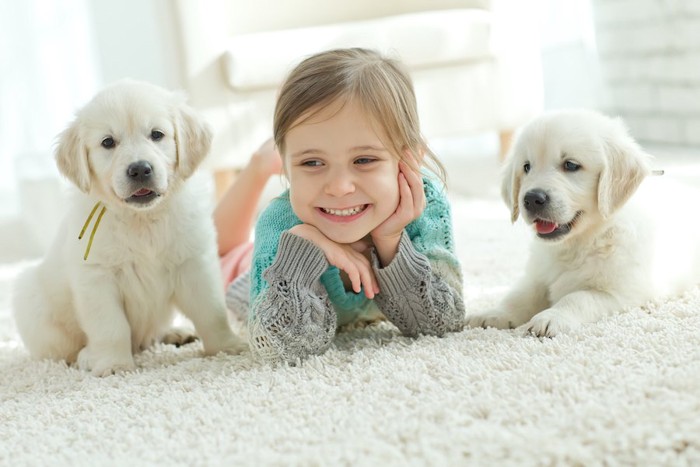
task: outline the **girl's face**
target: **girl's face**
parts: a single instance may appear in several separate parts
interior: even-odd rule
[[[329,239],[342,244],[353,243],[363,238],[393,214],[399,203],[398,160],[387,150],[359,105],[353,101],[333,103],[287,133],[285,140],[284,162],[290,186],[290,201],[295,214],[305,223],[315,226]]]

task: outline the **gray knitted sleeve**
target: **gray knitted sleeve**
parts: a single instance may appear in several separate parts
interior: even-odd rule
[[[381,291],[375,298],[377,304],[386,317],[405,335],[414,336],[419,334],[442,335],[450,331],[457,331],[462,329],[465,311],[461,291],[454,286],[461,282],[460,271],[446,262],[435,261],[433,265],[426,256],[416,251],[407,233],[403,232],[398,251],[392,262],[387,267],[381,268],[376,252],[373,252],[373,266]]]
[[[328,263],[322,250],[313,243],[285,231],[280,238],[278,252],[272,265],[262,274],[269,285],[254,301],[248,325],[250,344],[253,354],[268,363],[286,362],[293,363],[310,355],[320,353],[329,347],[335,335],[337,318],[326,291],[320,281],[320,277],[328,267]]]
[[[249,314],[250,302],[250,269],[235,279],[228,287],[225,294],[227,308],[228,308],[231,318],[236,320],[246,322]]]

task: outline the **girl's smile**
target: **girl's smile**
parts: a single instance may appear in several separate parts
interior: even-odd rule
[[[332,222],[336,222],[345,223],[353,221],[364,215],[371,206],[370,204],[364,204],[349,208],[340,209],[326,208],[318,208],[322,216]]]

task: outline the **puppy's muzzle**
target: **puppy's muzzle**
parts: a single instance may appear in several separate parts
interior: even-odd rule
[[[127,168],[126,175],[134,189],[131,195],[125,201],[141,204],[147,204],[160,195],[152,190],[153,184],[153,168],[151,164],[145,160],[141,160],[130,164]]]
[[[534,214],[539,214],[543,212],[549,205],[549,198],[545,191],[540,189],[534,189],[527,192],[524,197],[523,201],[524,207],[529,213]]]
[[[562,224],[552,218],[552,206],[548,195],[543,189],[533,189],[525,193],[523,200],[523,206],[528,215],[527,216],[535,227],[538,237],[547,240],[553,240],[561,238],[570,233],[582,215],[584,211],[578,211],[569,222]]]

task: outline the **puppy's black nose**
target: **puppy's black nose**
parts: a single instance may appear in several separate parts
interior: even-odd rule
[[[537,212],[543,209],[547,204],[549,199],[547,194],[543,190],[539,189],[534,189],[527,192],[524,197],[524,205],[527,210],[531,212]]]
[[[135,181],[141,182],[146,181],[150,178],[153,170],[151,165],[149,162],[141,160],[130,164],[127,169],[127,176]]]

